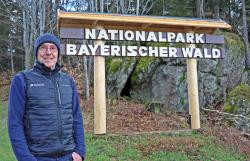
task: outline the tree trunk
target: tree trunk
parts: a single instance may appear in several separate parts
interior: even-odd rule
[[[117,9],[117,13],[119,13],[119,0],[116,0],[116,3],[117,7],[116,5]]]
[[[13,54],[13,48],[12,37],[10,33],[10,50],[11,64],[11,71],[13,75],[15,73],[14,69],[14,65]]]
[[[25,52],[25,70],[26,70],[30,69],[31,65],[30,67],[30,62],[31,58],[29,46],[28,41],[29,37],[28,33],[29,35],[29,28],[28,23],[29,25],[29,19],[27,18],[27,14],[24,8],[23,9],[23,31],[24,29],[23,34],[23,45]]]
[[[247,22],[246,15],[246,11],[245,0],[242,0],[242,7],[243,23],[243,33],[245,48],[245,65],[246,69],[250,69],[250,53],[249,46],[248,33]]]
[[[137,0],[136,9],[136,15],[139,15],[140,2],[140,0]]]
[[[37,20],[36,22],[37,16],[37,0],[32,0],[31,13],[31,19],[30,17],[31,21],[31,24],[30,39],[29,43],[30,49],[33,49],[35,36],[36,37],[37,37],[36,33],[37,34],[36,30],[37,32],[36,28],[37,30],[36,26]]]
[[[146,4],[145,4],[143,9],[141,15],[144,15],[147,8],[147,6],[150,0],[147,0]],[[152,1],[152,3],[153,3],[153,2]]]
[[[55,8],[57,9],[55,15],[55,25],[57,23],[57,19],[58,15],[56,14],[58,14],[57,10],[60,9],[61,1],[62,0],[55,0]],[[46,8],[45,11],[46,13]],[[57,32],[59,32],[58,30]]]
[[[196,16],[199,18],[204,18],[205,17],[204,10],[204,0],[196,0]]]
[[[91,84],[91,81],[93,76],[92,71],[93,73],[93,57],[88,57],[88,74],[89,80],[89,84]]]
[[[38,5],[37,0],[32,0],[31,5],[30,7],[28,3],[28,2],[24,0],[18,2],[22,8],[23,16],[23,44],[25,52],[25,69],[29,69],[31,66],[31,50],[33,53],[34,39],[37,35],[37,20],[36,22],[37,16],[37,11]]]
[[[95,9],[94,2],[95,1],[91,0],[90,5],[90,10],[91,12],[95,12]]]
[[[213,0],[214,12],[214,16],[213,16],[215,19],[219,19],[220,15],[219,10],[219,5],[220,1],[216,0]]]
[[[45,27],[46,32],[48,32],[53,33],[56,25],[57,17],[57,12],[53,13],[53,10],[58,7],[58,1],[55,2],[57,3],[53,3],[53,1],[51,0],[49,1],[45,1],[46,4],[45,9],[45,14],[46,12],[45,19],[50,21],[46,21],[45,23],[46,29]],[[66,2],[67,4],[67,1]]]
[[[98,12],[98,4],[97,0],[95,0],[95,12]]]
[[[40,22],[39,20],[40,24],[39,26],[40,28],[40,33],[39,31],[40,34],[38,35],[42,35],[45,31],[45,1],[41,0],[39,0],[39,6],[40,11],[39,14],[40,12],[39,17]]]
[[[110,12],[109,9],[109,0],[106,0],[106,9],[107,11],[105,12],[109,13]]]
[[[84,82],[83,80],[84,84],[84,98],[87,102],[89,99],[89,94],[90,96],[89,91],[89,78],[88,67],[87,63],[88,65],[87,57],[85,56],[83,56],[83,64],[84,78]]]
[[[103,13],[104,11],[104,5],[103,0],[100,0],[100,12]]]
[[[11,69],[13,75],[15,73],[14,66],[13,53],[14,52],[9,53],[11,54]],[[11,50],[13,50],[12,47]]]
[[[125,14],[125,7],[124,0],[120,0],[120,6],[122,14]]]
[[[227,1],[228,3],[228,13],[227,13],[229,24],[232,24],[232,18],[231,14],[232,12],[231,8],[232,2],[231,1]]]

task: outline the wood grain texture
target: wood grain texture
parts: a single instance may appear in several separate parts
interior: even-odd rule
[[[217,29],[231,29],[231,26],[225,22],[221,20],[208,19],[192,18],[177,17],[149,16],[143,16],[127,15],[115,14],[93,13],[88,13],[70,12],[58,11],[58,27],[68,27],[83,28],[81,27],[95,28],[96,25],[102,25],[106,29],[118,29],[135,30],[156,31],[160,31],[164,32],[168,31],[175,32],[185,32],[186,27],[192,28],[195,33],[213,33]]]

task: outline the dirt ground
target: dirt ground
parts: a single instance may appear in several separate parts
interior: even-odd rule
[[[145,110],[144,105],[134,101],[127,101],[124,99],[117,99],[115,100],[109,100],[106,107],[107,109],[107,129],[108,133],[112,133],[112,134],[116,133],[129,134],[135,132],[141,132],[160,131],[177,130],[186,129],[190,126],[187,123],[187,119],[185,116],[161,114],[152,113],[152,112]],[[94,131],[93,130],[93,118],[94,109],[93,98],[91,98],[89,102],[84,104],[83,107],[85,125],[85,129],[90,132]]]
[[[107,133],[112,134],[119,134],[128,135],[148,132],[167,131],[165,132],[171,131],[186,130],[190,129],[188,122],[188,115],[182,113],[158,114],[145,110],[144,105],[138,102],[134,101],[128,101],[124,99],[118,99],[114,100],[108,100],[106,108],[107,108]],[[218,138],[218,144],[222,144],[229,145],[234,148],[234,150],[241,152],[241,153],[250,154],[250,135],[230,127],[226,125],[226,123],[222,121],[218,122],[218,116],[214,116],[216,114],[212,114],[214,117],[214,121],[210,114],[210,116],[202,116],[203,122],[201,126],[202,128],[196,131],[205,136],[214,136]],[[94,128],[93,124],[94,112],[94,108],[93,98],[92,96],[88,102],[83,102],[84,122],[86,131],[92,133]]]

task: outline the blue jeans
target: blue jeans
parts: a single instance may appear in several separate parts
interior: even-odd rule
[[[67,154],[63,156],[54,158],[50,157],[36,157],[37,161],[73,161],[71,152],[70,154]]]

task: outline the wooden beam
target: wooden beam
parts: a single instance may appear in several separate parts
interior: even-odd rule
[[[141,30],[145,30],[146,29],[151,25],[153,24],[143,24],[141,28]]]
[[[224,29],[231,29],[231,26],[221,20],[206,19],[190,18],[167,17],[153,16],[144,16],[126,15],[112,14],[94,13],[90,13],[68,12],[60,11],[58,14],[58,21],[59,27],[65,27],[69,25],[72,27],[78,27],[80,23],[80,25],[88,25],[90,26],[97,21],[102,24],[104,28],[112,27],[114,30],[118,25],[120,29],[126,29],[130,28],[134,30],[142,30],[142,28],[146,30],[157,31],[162,31],[162,30],[166,31],[166,28],[174,30],[177,28],[179,31],[174,32],[185,32],[185,27],[190,27],[197,28],[197,32],[204,30],[203,33],[212,33],[211,31],[214,31],[219,28]],[[204,31],[209,31],[205,32]]]
[[[200,119],[199,104],[198,85],[197,66],[197,59],[187,59],[187,77],[188,91],[189,109],[189,113],[191,116],[191,128],[194,129],[199,129],[200,127]],[[195,48],[195,44],[188,44],[187,46],[190,48]],[[192,29],[187,29],[187,32],[193,32]]]
[[[189,113],[191,116],[191,128],[194,129],[199,129],[200,127],[200,118],[199,105],[198,88],[197,68],[197,59],[187,59],[187,73],[188,91],[189,109]],[[191,44],[190,43],[189,47],[195,47],[195,45]]]
[[[143,29],[143,31],[147,31],[164,32],[171,32],[184,33],[184,30],[181,28],[177,26],[176,27],[168,28],[169,27],[164,28],[160,27],[156,28],[156,27],[151,25],[152,27],[149,26],[149,27]],[[134,31],[134,30],[138,31],[142,31],[142,27],[140,26],[127,26],[125,29],[124,26],[115,25],[117,26],[111,25],[103,25],[102,24],[103,28],[107,29],[124,30],[130,30]],[[61,28],[94,28],[92,24],[77,24],[67,23],[60,27]],[[199,28],[199,30],[196,30],[195,34],[196,33],[204,33],[211,34],[215,31],[213,29],[205,28]]]
[[[93,20],[92,27],[95,27],[97,25],[98,21],[96,19],[94,22]]]
[[[94,134],[106,134],[106,98],[105,79],[105,58],[100,56],[95,56],[94,59]],[[105,42],[101,40],[98,40],[94,42],[97,45],[104,45]],[[95,28],[100,29],[102,28],[102,26],[98,26]]]

